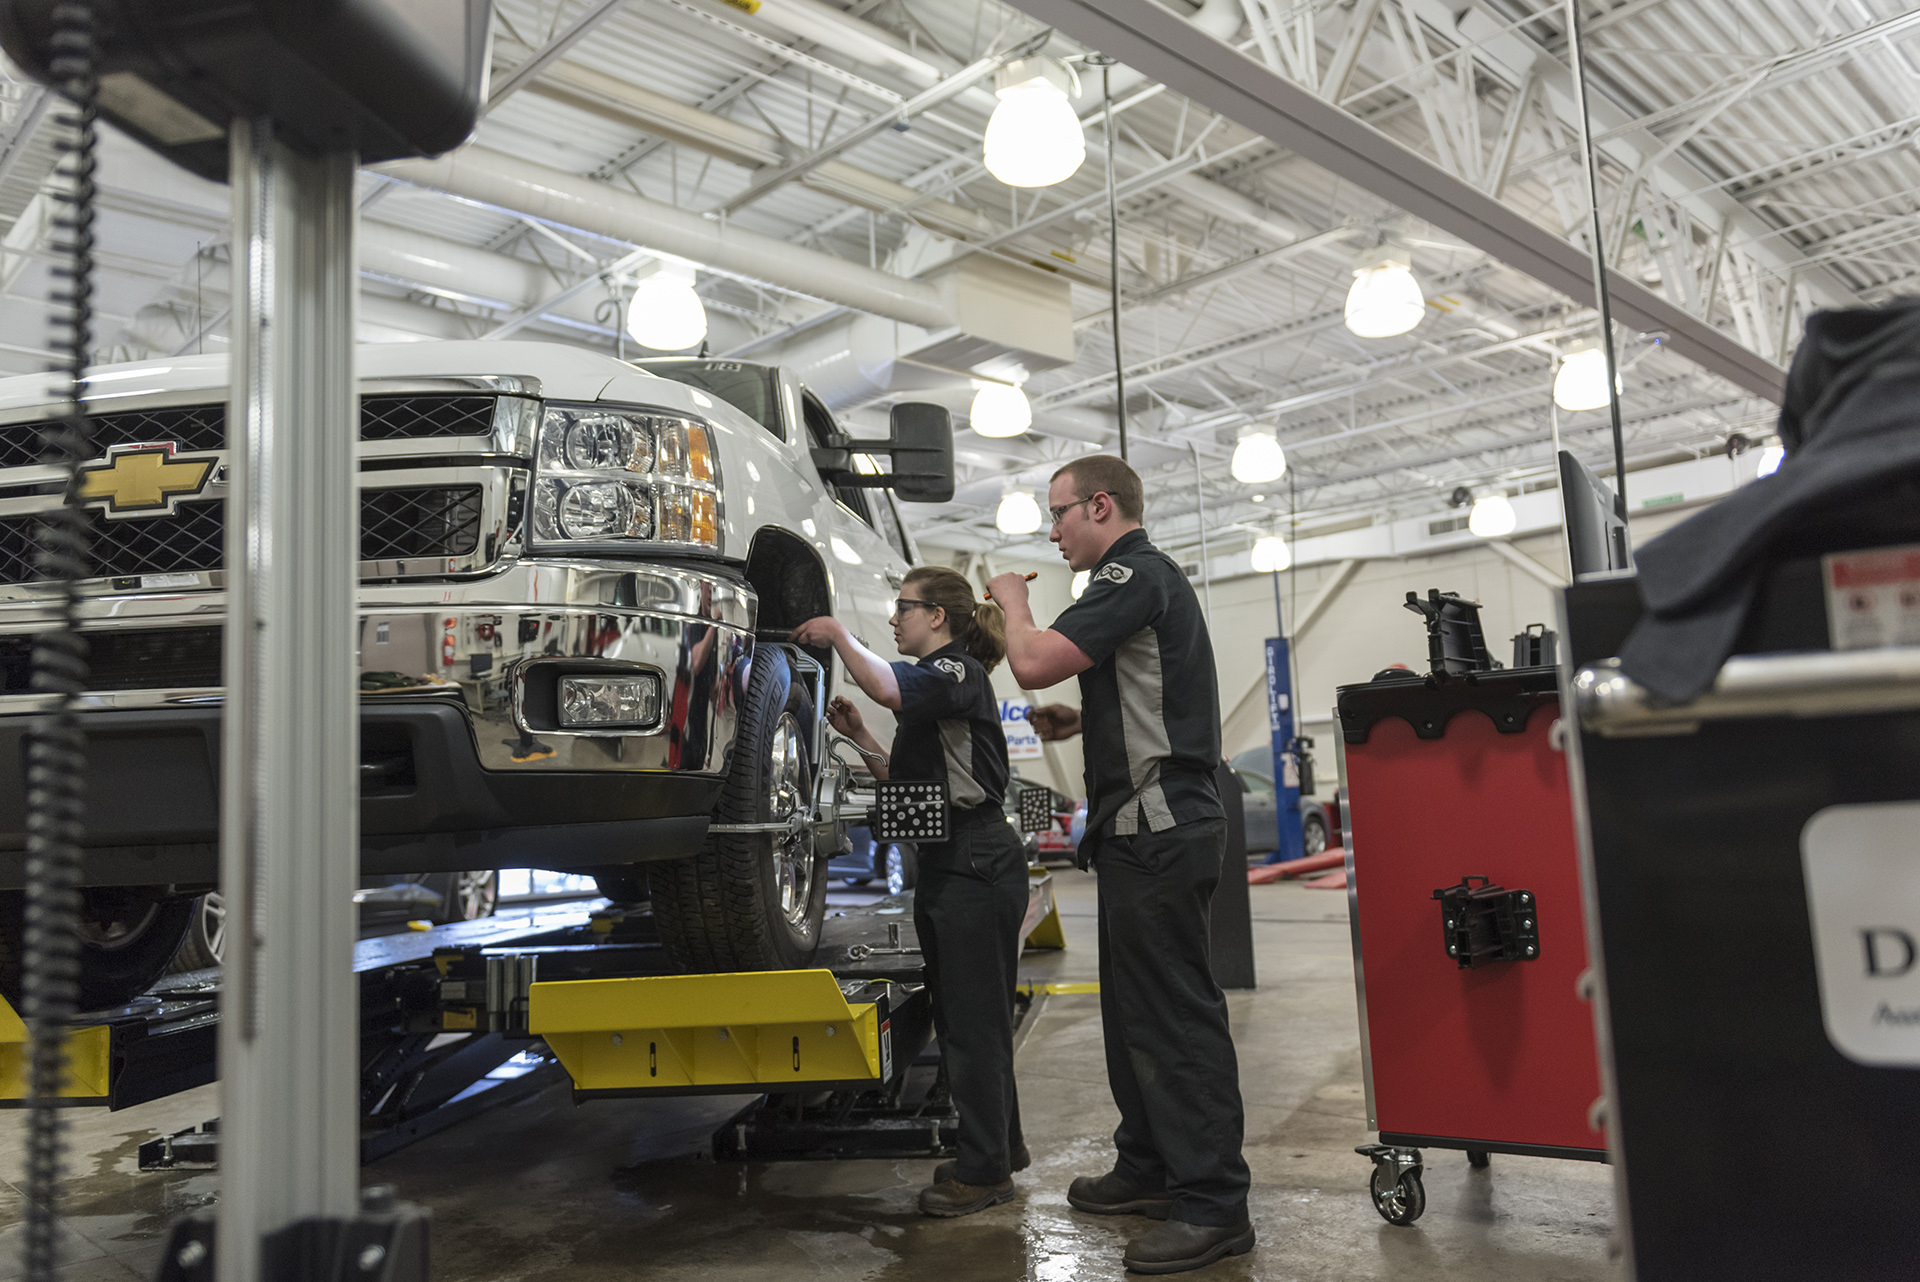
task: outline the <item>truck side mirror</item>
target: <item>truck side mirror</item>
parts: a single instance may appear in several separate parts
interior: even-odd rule
[[[951,415],[945,407],[928,403],[897,403],[890,409],[889,436],[894,492],[901,501],[934,503],[951,501],[955,488],[955,468]]]
[[[892,489],[902,501],[933,503],[951,501],[955,488],[951,416],[945,407],[927,403],[903,403],[892,406],[887,440],[861,440],[838,434],[809,452],[824,481],[833,486]],[[852,460],[856,454],[892,456],[892,471],[877,474],[855,471]]]

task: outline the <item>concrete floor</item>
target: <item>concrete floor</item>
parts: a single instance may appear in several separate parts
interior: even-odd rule
[[[1064,1203],[1070,1178],[1108,1169],[1115,1113],[1105,1087],[1097,996],[1055,996],[1046,1003],[1018,1059],[1024,1119],[1035,1160],[1012,1203],[964,1220],[928,1220],[913,1205],[931,1161],[719,1165],[706,1156],[709,1134],[742,1103],[734,1098],[602,1102],[574,1107],[561,1087],[483,1116],[369,1166],[364,1175],[432,1208],[436,1282],[666,1278],[748,1282],[818,1278],[865,1282],[1062,1282],[1121,1277],[1120,1250],[1148,1221],[1080,1215]],[[1369,1165],[1351,1151],[1366,1139],[1345,895],[1287,884],[1252,887],[1259,989],[1229,996],[1246,1106],[1257,1250],[1194,1275],[1211,1279],[1372,1279],[1579,1282],[1616,1277],[1607,1252],[1612,1213],[1608,1171],[1594,1164],[1494,1156],[1491,1171],[1471,1171],[1460,1153],[1428,1151],[1426,1216],[1413,1229],[1388,1226],[1375,1214],[1366,1191]],[[152,1276],[160,1237],[171,1218],[217,1200],[218,1173],[135,1173],[137,1144],[217,1115],[214,1086],[116,1114],[75,1110],[66,1279],[94,1282]],[[1042,981],[1095,977],[1093,878],[1068,869],[1057,880],[1069,948],[1061,954],[1029,953],[1023,971]],[[17,1275],[21,1127],[16,1114],[0,1131],[0,1280]]]

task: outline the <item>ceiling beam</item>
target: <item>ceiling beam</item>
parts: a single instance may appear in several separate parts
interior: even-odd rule
[[[1149,0],[1015,0],[1019,8],[1088,46],[1115,56],[1203,106],[1446,231],[1580,303],[1593,306],[1595,298],[1587,251],[1543,228],[1343,110],[1320,99]],[[1783,395],[1784,371],[1776,364],[1614,270],[1608,283],[1615,317],[1638,330],[1666,332],[1671,349],[1747,391],[1777,403]]]

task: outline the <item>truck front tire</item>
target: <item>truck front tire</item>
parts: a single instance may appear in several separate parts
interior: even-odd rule
[[[825,905],[826,859],[815,856],[810,825],[814,766],[810,752],[814,709],[781,652],[768,647],[755,655],[729,771],[714,818],[720,824],[793,822],[782,832],[712,833],[697,857],[648,866],[653,912],[661,942],[677,965],[692,973],[804,968],[817,950]]]
[[[105,1009],[123,1005],[146,992],[164,973],[186,939],[200,904],[196,897],[167,894],[165,888],[90,887],[81,890],[78,1010],[85,1011]],[[0,992],[19,1010],[24,956],[24,891],[0,892]]]

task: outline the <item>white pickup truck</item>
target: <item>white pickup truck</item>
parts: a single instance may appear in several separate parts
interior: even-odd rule
[[[833,657],[777,644],[799,620],[831,612],[877,642],[913,553],[893,500],[951,497],[951,423],[939,406],[897,405],[888,442],[849,442],[820,401],[783,368],[698,358],[629,363],[554,344],[459,342],[372,346],[359,350],[362,530],[358,621],[339,638],[356,646],[361,682],[361,870],[367,875],[526,866],[589,873],[618,899],[650,898],[663,942],[685,968],[727,970],[802,966],[817,946],[829,859],[845,832],[816,802],[817,708],[834,683]],[[170,961],[191,923],[195,898],[217,882],[228,375],[224,357],[194,357],[94,369],[90,405],[95,450],[82,488],[95,519],[85,618],[91,653],[82,1005],[107,1006],[143,990]],[[30,690],[32,636],[46,614],[33,563],[35,512],[59,501],[38,458],[36,424],[52,412],[46,376],[0,380],[0,758],[0,947],[0,992],[17,990],[25,838],[22,745],[43,698]],[[866,454],[892,454],[893,472],[877,475]]]

